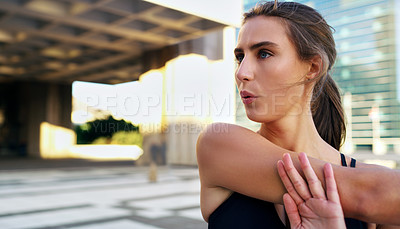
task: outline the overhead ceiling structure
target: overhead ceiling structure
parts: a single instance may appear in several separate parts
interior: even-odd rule
[[[143,70],[140,59],[145,52],[158,49],[203,36],[210,31],[226,26],[226,24],[174,9],[148,1],[134,0],[0,0],[0,81],[23,80],[37,80],[41,81],[70,82],[77,80],[113,83],[117,83],[136,80]]]

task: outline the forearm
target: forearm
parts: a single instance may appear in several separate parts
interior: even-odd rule
[[[354,218],[369,222],[387,224],[400,225],[400,171],[384,168],[357,168],[357,169],[338,166],[333,166],[334,173],[338,188],[344,213],[346,217]],[[321,169],[321,167],[325,162],[315,159],[309,159],[320,180],[323,180],[323,175]]]
[[[343,206],[346,216],[357,218],[365,221],[386,224],[393,224],[400,225],[400,175],[398,170],[382,169],[347,169],[338,167],[334,172],[337,177],[340,195],[342,199],[342,204],[346,202],[351,204],[344,204]]]
[[[400,226],[388,225],[377,225],[376,229],[399,229],[400,227]]]

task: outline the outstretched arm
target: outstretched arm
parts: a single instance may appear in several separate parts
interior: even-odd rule
[[[229,124],[217,123],[209,126],[199,137],[197,147],[197,155],[202,189],[223,188],[256,198],[276,203],[283,203],[282,196],[286,191],[278,175],[276,164],[282,157],[284,153],[288,153],[292,156],[295,167],[300,171],[299,161],[297,159],[297,153],[289,151],[275,145],[256,133],[242,127]],[[400,178],[400,171],[378,168],[362,168],[358,169],[333,166],[341,201],[345,216],[371,222],[391,224],[400,224]],[[323,161],[310,158],[310,162],[319,179],[323,181]]]
[[[400,191],[400,171],[382,167],[360,168],[351,168],[333,165],[333,170],[335,175],[342,206],[346,217],[354,218],[368,222],[374,223],[400,225]],[[321,164],[320,160],[310,158],[310,162],[314,170],[320,170]],[[321,174],[317,173],[320,180],[323,180]],[[296,160],[295,164],[299,164],[299,160]]]
[[[321,183],[316,176],[309,162],[305,153],[300,153],[298,157],[300,164],[302,170],[307,180],[307,183],[295,168],[289,154],[284,154],[283,161],[278,161],[278,171],[283,183],[287,190],[291,199],[296,206],[302,205],[308,201],[306,200],[312,200],[316,195],[321,197],[319,199],[324,199]],[[325,183],[326,191],[328,195],[330,194],[334,196],[338,195],[337,187],[332,184],[333,173],[332,169],[327,170],[327,166],[332,167],[328,163],[324,165]],[[378,228],[400,228],[399,226],[380,225]],[[335,212],[332,205],[330,211],[332,216]],[[319,222],[326,222],[325,218],[320,218]],[[323,202],[319,203],[319,207],[322,207]],[[319,213],[323,212],[324,209],[320,209]],[[330,176],[327,176],[327,172],[329,173]]]

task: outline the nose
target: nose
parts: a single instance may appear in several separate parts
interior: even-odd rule
[[[254,79],[253,70],[251,65],[249,61],[248,60],[247,62],[245,57],[237,68],[236,73],[236,78],[240,81],[242,82],[246,81],[250,81]]]

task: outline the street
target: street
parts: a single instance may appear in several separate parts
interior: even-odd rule
[[[12,229],[33,228],[37,229],[52,228],[97,229],[204,229],[208,226],[201,218],[199,194],[200,186],[197,169],[185,167],[158,167],[157,182],[152,183],[148,181],[149,167],[122,166],[102,167],[79,167],[18,170],[6,170],[0,171],[0,229]]]

